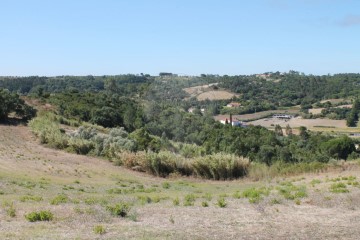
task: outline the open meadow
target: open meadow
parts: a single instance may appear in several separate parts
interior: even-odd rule
[[[30,131],[28,127],[0,125],[0,239],[201,239],[356,239],[360,234],[360,208],[358,204],[360,198],[359,167],[357,162],[341,163],[311,174],[282,177],[263,177],[257,181],[252,178],[256,173],[244,179],[229,181],[213,181],[194,178],[159,178],[136,172],[115,166],[107,160],[72,154],[48,148],[39,144]],[[46,211],[51,214],[50,221],[37,221],[33,216],[41,211]]]

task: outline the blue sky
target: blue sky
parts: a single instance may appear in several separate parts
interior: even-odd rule
[[[29,75],[102,75],[134,73],[147,73],[155,75],[163,71],[181,74],[196,75],[203,73],[234,75],[260,73],[268,71],[282,71],[295,70],[309,74],[327,74],[351,72],[360,72],[360,1],[354,0],[159,0],[0,0],[0,75],[24,76]]]

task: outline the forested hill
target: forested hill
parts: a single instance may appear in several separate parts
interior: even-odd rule
[[[30,76],[32,77],[0,77],[0,88],[5,88],[13,92],[26,95],[33,93],[39,95],[39,93],[57,93],[66,91],[87,92],[98,92],[107,88],[118,93],[127,94],[136,93],[141,88],[143,83],[148,84],[152,82],[154,78],[147,75],[135,75],[129,74],[127,75],[101,76],[68,76],[46,77]]]
[[[72,76],[40,77],[36,76],[28,77],[0,77],[0,88],[5,88],[13,92],[24,94],[43,92],[53,93],[67,91],[90,92],[97,92],[107,89],[125,95],[130,95],[136,92],[140,91],[157,99],[183,99],[188,96],[181,89],[188,87],[218,82],[218,86],[240,94],[240,100],[258,100],[278,107],[312,103],[325,99],[334,98],[344,98],[360,95],[360,74],[346,74],[324,75],[321,76],[301,74],[295,71],[291,71],[288,73],[280,74],[279,72],[256,75],[221,76],[200,74],[202,75],[198,77],[175,77],[159,78],[153,77],[147,74],[136,75],[130,74],[126,75],[104,76]]]
[[[249,76],[224,76],[221,80],[219,86],[236,92],[241,94],[243,100],[257,100],[266,101],[276,106],[291,106],[293,105],[314,103],[323,99],[338,98],[355,97],[360,95],[360,74],[337,74],[332,76],[328,75],[319,76],[299,74],[298,72],[291,71],[287,74],[271,73],[267,74],[260,77],[255,75]]]

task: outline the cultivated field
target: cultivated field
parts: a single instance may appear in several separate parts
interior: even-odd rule
[[[188,178],[177,178],[165,179],[153,177],[114,166],[107,160],[71,154],[47,148],[39,144],[26,126],[0,126],[0,239],[357,239],[360,234],[360,190],[359,185],[360,173],[357,163],[344,163],[333,169],[325,172],[285,178],[272,178],[254,182],[249,179],[219,182]],[[24,215],[41,210],[47,210],[52,212],[54,216],[52,221],[29,222]],[[109,209],[117,204],[126,204],[131,208],[126,210],[126,217],[111,215]]]

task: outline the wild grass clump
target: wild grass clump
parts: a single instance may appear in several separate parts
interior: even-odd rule
[[[95,144],[92,141],[83,139],[74,138],[70,138],[68,142],[68,146],[67,151],[78,154],[85,155],[87,154],[94,149]]]
[[[27,195],[20,197],[20,201],[23,202],[31,201],[38,202],[42,201],[44,199],[41,196]]]
[[[43,210],[45,211],[36,212],[32,212],[30,213],[25,215],[25,217],[28,221],[32,222],[41,221],[49,221],[53,220],[53,213],[52,213],[49,211]]]
[[[221,208],[225,208],[227,205],[227,203],[224,197],[220,197],[217,201],[217,205]]]
[[[279,176],[289,176],[296,175],[304,173],[314,173],[323,171],[329,166],[325,163],[317,162],[310,162],[290,163],[286,163],[279,161],[269,166],[262,163],[256,163],[254,162],[250,164],[248,171],[248,177],[254,180],[257,180],[273,178]]]
[[[189,194],[185,196],[184,199],[184,206],[194,206],[196,200],[196,196],[193,194]]]
[[[306,186],[302,185],[303,186],[296,186],[294,185],[290,182],[283,182],[277,188],[278,191],[280,195],[282,195],[285,199],[292,200],[307,197],[307,193]]]
[[[113,206],[108,206],[106,207],[107,211],[109,211],[113,216],[126,217],[128,214],[131,208],[130,204],[125,202],[121,202]]]
[[[209,205],[207,201],[204,201],[201,203],[202,207],[208,207]]]
[[[14,217],[16,216],[16,210],[14,204],[15,203],[4,202],[3,204],[5,211],[8,216],[13,218]]]
[[[63,134],[64,132],[60,127],[59,123],[56,122],[56,116],[52,113],[48,112],[46,113],[41,115],[33,119],[29,122],[29,125],[32,131],[35,135],[39,137],[41,143],[43,144],[47,144],[52,147],[59,149],[64,149],[68,147],[68,144],[69,138],[67,135]]]
[[[169,182],[164,182],[163,181],[162,186],[164,189],[169,189],[171,186]]]
[[[321,182],[321,180],[317,179],[313,179],[310,183],[312,186],[313,188],[316,184],[320,184]]]
[[[175,197],[177,198],[173,199],[173,205],[175,206],[179,206],[180,204],[180,202],[179,197]]]
[[[192,167],[196,175],[208,179],[221,180],[232,179],[236,178],[243,177],[247,174],[247,169],[249,165],[249,161],[247,159],[233,155],[227,154],[218,153],[218,154],[209,155],[202,157],[195,158],[192,163]]]
[[[138,199],[141,205],[143,205],[151,203],[153,200],[148,196],[138,196]]]
[[[67,203],[69,200],[69,199],[66,195],[62,194],[57,195],[55,198],[53,198],[50,203],[52,205],[59,205],[63,203]]]
[[[178,172],[182,174],[182,175],[186,175],[187,170],[185,165],[182,164],[182,160],[181,156],[179,156],[170,152],[166,151],[162,151],[158,153],[156,153],[152,152],[147,154],[146,157],[146,163],[144,164],[147,171],[154,175],[164,177],[168,176],[172,173]]]
[[[335,183],[330,186],[330,192],[335,193],[347,193],[350,191],[347,188],[346,184],[341,182],[337,182],[339,183]]]
[[[263,196],[268,196],[270,193],[270,189],[268,188],[263,187],[261,188],[250,188],[243,191],[242,196],[243,197],[248,199],[250,203],[256,203],[260,202],[263,198]]]
[[[101,235],[106,233],[106,231],[105,227],[104,227],[101,225],[97,225],[95,226],[94,226],[93,230],[95,234],[97,234]]]

